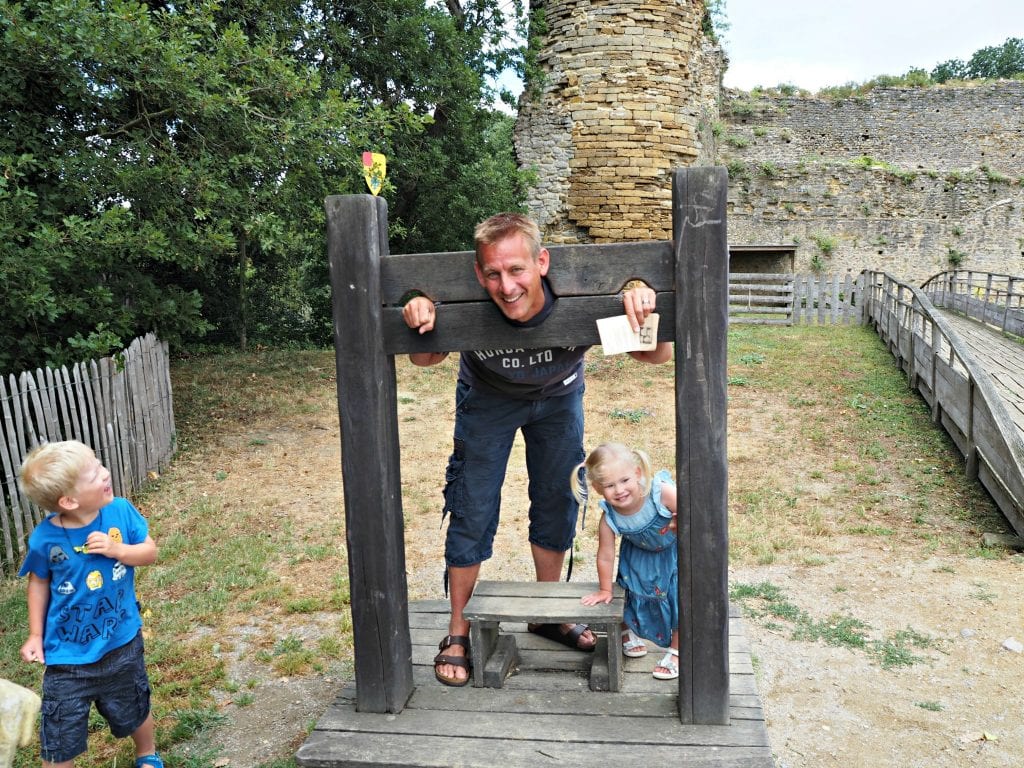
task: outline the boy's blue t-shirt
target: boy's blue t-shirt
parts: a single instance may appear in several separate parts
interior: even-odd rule
[[[97,661],[110,651],[127,644],[136,636],[142,625],[134,588],[134,568],[102,555],[80,552],[90,532],[100,530],[128,544],[142,543],[148,535],[148,523],[128,500],[116,496],[111,503],[101,509],[94,521],[86,527],[65,529],[55,522],[57,514],[51,514],[36,526],[29,538],[28,552],[18,576],[31,573],[42,579],[49,579],[50,596],[45,618],[43,645],[46,664],[85,664]]]

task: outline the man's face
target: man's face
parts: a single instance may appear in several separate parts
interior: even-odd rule
[[[549,263],[549,255],[546,249],[541,249],[536,260],[532,259],[526,239],[519,232],[494,243],[481,247],[474,265],[479,282],[506,317],[519,322],[525,322],[536,316],[544,307],[544,294],[541,278],[547,274]]]

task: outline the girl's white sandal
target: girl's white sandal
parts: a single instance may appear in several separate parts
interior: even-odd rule
[[[626,657],[636,658],[645,656],[648,652],[644,641],[635,634],[632,630],[627,628],[622,631],[622,652]]]
[[[660,680],[669,680],[679,678],[678,665],[676,660],[678,657],[678,649],[669,648],[666,653],[652,673],[653,677]],[[668,672],[659,672],[657,666],[668,670]]]

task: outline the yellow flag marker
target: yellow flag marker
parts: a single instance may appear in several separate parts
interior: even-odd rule
[[[364,168],[364,177],[371,193],[375,196],[381,191],[386,173],[386,155],[379,153],[366,151],[362,153],[362,161]]]

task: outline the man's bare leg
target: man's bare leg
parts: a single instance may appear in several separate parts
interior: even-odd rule
[[[449,635],[469,636],[469,623],[463,616],[463,611],[473,592],[480,569],[480,564],[463,567],[448,567],[450,610]],[[461,680],[468,678],[468,670],[449,664],[441,664],[436,669],[437,673],[445,677]],[[446,656],[465,656],[465,650],[462,646],[453,645],[443,651]]]
[[[565,557],[565,551],[555,551],[543,548],[531,543],[531,549],[535,565],[536,581],[541,582],[555,582],[560,580]],[[580,637],[580,647],[591,648],[596,645],[596,638],[588,628]],[[565,633],[571,630],[573,625],[569,624],[563,624],[560,629]]]

